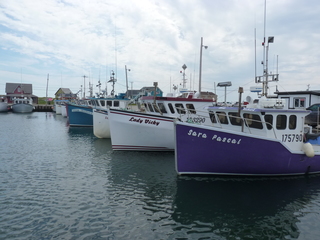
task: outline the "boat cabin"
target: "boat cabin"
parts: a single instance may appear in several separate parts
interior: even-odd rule
[[[193,98],[193,95],[189,95],[185,97],[159,97],[147,96],[140,99],[141,104],[144,106],[146,112],[151,113],[166,115],[172,115],[197,114],[197,111],[203,111],[206,107],[215,105],[213,99],[207,99]]]
[[[284,99],[265,99],[267,100],[260,99],[260,103],[250,104],[245,107],[240,108],[232,107],[208,107],[209,115],[211,122],[213,126],[227,130],[241,132],[254,135],[263,136],[280,140],[283,142],[287,142],[291,144],[296,143],[301,143],[304,139],[304,133],[311,132],[311,128],[303,125],[305,116],[309,114],[309,111],[301,109],[302,110],[291,109],[285,108],[286,104]]]

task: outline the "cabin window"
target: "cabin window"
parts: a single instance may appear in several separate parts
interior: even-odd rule
[[[175,113],[174,107],[173,107],[171,103],[169,103],[168,106],[170,110],[170,111],[172,114]]]
[[[245,113],[244,116],[246,124],[247,125],[251,128],[262,129],[263,129],[263,127],[260,116],[256,114],[253,114]]]
[[[186,112],[183,105],[179,103],[178,103],[176,104],[175,105],[175,106],[177,110],[178,114],[186,114]]]
[[[186,104],[186,107],[189,113],[192,114],[196,114],[196,111],[193,104]]]
[[[165,106],[163,103],[158,103],[158,106],[161,112],[163,113],[167,113]]]
[[[100,106],[100,105],[98,100],[95,100],[96,104],[96,106]]]
[[[156,103],[152,103],[153,108],[155,111],[156,112],[160,113],[160,111],[158,105]]]
[[[273,115],[267,114],[269,115],[265,115],[264,117],[266,124],[268,130],[271,130],[272,129],[273,121]]]
[[[168,106],[170,110],[171,113],[175,113],[174,108],[170,102],[168,105]]]
[[[90,106],[92,106],[93,105],[90,99],[88,102],[89,107]]]
[[[113,107],[112,106],[112,101],[107,101],[107,106]]]
[[[228,113],[231,124],[234,125],[241,126],[242,124],[242,119],[239,117],[237,112],[230,112]]]
[[[104,100],[100,100],[100,106],[104,106],[103,107],[105,106],[105,101]]]
[[[286,115],[278,115],[276,119],[276,125],[277,129],[282,130],[282,129],[286,129],[287,117]]]
[[[217,122],[214,112],[210,111],[209,112],[209,116],[212,123],[217,123]]]
[[[120,106],[120,102],[118,101],[114,101],[114,107],[119,107]]]
[[[289,120],[289,129],[296,129],[297,118],[296,115],[290,115]]]
[[[221,124],[228,124],[229,123],[228,120],[227,116],[225,112],[217,112],[218,117]]]
[[[294,98],[294,107],[297,108],[304,108],[305,106],[305,98]]]
[[[149,103],[147,103],[147,105],[149,109],[150,112],[154,112],[154,110],[151,104]]]

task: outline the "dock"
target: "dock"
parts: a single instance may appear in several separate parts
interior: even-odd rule
[[[53,105],[37,104],[36,106],[34,103],[34,108],[33,112],[52,112],[53,110]]]
[[[33,112],[53,112],[53,105],[39,104],[33,104],[34,110],[33,108]],[[11,104],[8,105],[8,110],[11,111]]]

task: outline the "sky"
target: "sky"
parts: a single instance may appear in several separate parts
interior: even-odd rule
[[[268,57],[268,70],[272,73],[279,73],[279,81],[270,83],[268,93],[272,94],[276,91],[320,90],[320,1],[316,0],[156,0],[17,0],[0,0],[0,95],[5,93],[5,83],[29,83],[33,85],[33,94],[39,97],[52,97],[59,88],[69,88],[74,93],[84,90],[89,95],[89,84],[92,84],[94,93],[99,92],[97,86],[100,80],[102,89],[107,88],[108,95],[112,89],[112,84],[108,82],[113,71],[117,80],[114,87],[115,93],[121,93],[131,89],[138,90],[146,86],[153,86],[154,81],[165,94],[174,92],[173,86],[183,87],[183,65],[188,66],[185,70],[185,87],[192,90],[199,90],[200,48],[202,52],[201,91],[215,92],[218,96],[217,101],[224,101],[226,92],[226,100],[234,102],[239,99],[238,88],[243,87],[245,96],[257,94],[250,92],[250,87],[261,86],[255,83],[255,76],[263,75],[263,49],[262,44],[264,37],[274,36],[274,42],[269,44]],[[230,81],[233,85],[226,88],[217,86],[218,82]]]

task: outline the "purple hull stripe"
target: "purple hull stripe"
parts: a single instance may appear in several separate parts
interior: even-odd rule
[[[283,146],[281,142],[249,137],[240,135],[222,132],[217,129],[201,129],[194,125],[187,126],[176,124],[176,169],[179,174],[220,174],[243,175],[293,175],[309,173],[315,173],[320,172],[320,156],[316,156],[311,159],[304,154],[295,154],[290,152],[287,148]],[[194,133],[194,136],[189,133]],[[203,137],[205,134],[206,138]]]

